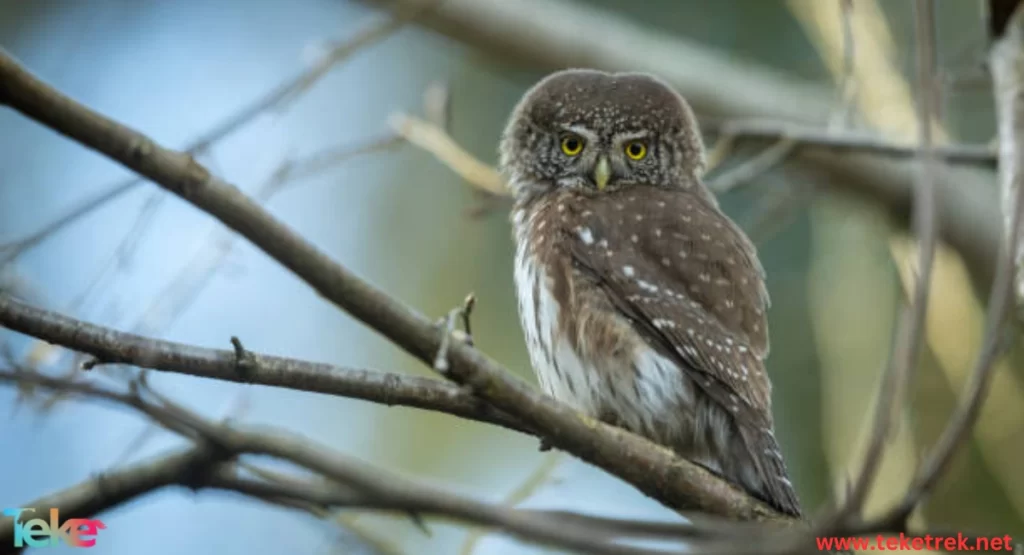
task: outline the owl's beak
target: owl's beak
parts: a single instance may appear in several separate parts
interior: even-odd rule
[[[607,157],[601,156],[596,165],[594,171],[594,180],[598,190],[603,190],[609,181],[611,174],[611,169]]]

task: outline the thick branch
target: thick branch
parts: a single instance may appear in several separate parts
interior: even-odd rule
[[[992,37],[993,42],[989,57],[989,66],[991,70],[997,115],[997,124],[999,139],[999,167],[1001,202],[1003,207],[1004,235],[1008,236],[1021,233],[1019,229],[1015,230],[1010,225],[1014,219],[1015,195],[1021,190],[1024,168],[1024,10],[1018,4],[1001,26],[1001,33]],[[1016,267],[1015,296],[1019,314],[1024,315],[1024,241],[1020,241],[1018,236],[1016,243],[1019,249],[1013,253]],[[1010,3],[1002,2],[1004,6]]]
[[[144,380],[135,382],[129,392],[119,392],[84,383],[25,372],[0,370],[0,383],[27,383],[53,390],[128,407],[156,421],[165,428],[197,442],[194,451],[172,453],[154,461],[105,474],[33,502],[32,507],[68,507],[86,517],[167,485],[180,485],[195,489],[216,488],[231,490],[288,507],[309,510],[315,507],[355,508],[443,516],[470,523],[494,527],[526,540],[576,549],[586,553],[656,555],[666,553],[612,544],[611,540],[621,536],[688,538],[705,532],[687,524],[637,526],[638,522],[586,517],[580,514],[520,510],[489,504],[400,477],[338,453],[298,435],[267,427],[257,429],[209,420],[150,389]],[[245,465],[246,474],[255,474],[257,478],[242,478],[237,457],[247,454],[265,455],[292,463],[317,474],[320,479],[304,479]],[[710,536],[729,537],[710,526],[705,533]],[[770,533],[766,528],[753,532]]]
[[[142,134],[89,109],[35,78],[6,53],[0,53],[0,100],[33,119],[125,165],[225,223],[303,279],[321,295],[381,333],[425,363],[431,364],[440,345],[440,333],[431,321],[349,272],[264,210],[235,187],[215,177],[187,154],[161,147]],[[777,512],[701,467],[675,456],[671,451],[622,430],[583,417],[569,407],[540,394],[514,378],[496,362],[462,342],[453,340],[448,353],[451,366],[446,376],[473,389],[476,394],[495,407],[519,418],[525,425],[540,432],[551,444],[605,469],[673,508],[689,508],[740,519],[779,519]]]
[[[135,498],[168,485],[178,483],[191,467],[202,462],[206,456],[197,448],[178,451],[110,473],[105,473],[65,489],[18,506],[22,508],[36,508],[38,513],[56,507],[63,518],[88,518]],[[13,526],[0,526],[0,548],[5,553],[15,553],[19,550],[5,551],[13,548]]]
[[[591,67],[615,71],[644,71],[657,74],[687,95],[700,113],[710,116],[769,117],[808,123],[823,121],[830,109],[828,92],[823,87],[798,82],[781,73],[753,65],[674,36],[632,23],[593,5],[567,0],[447,0],[417,20],[445,34],[494,54],[505,60],[512,59],[548,68]],[[432,0],[363,0],[379,5],[412,7],[428,5]]]

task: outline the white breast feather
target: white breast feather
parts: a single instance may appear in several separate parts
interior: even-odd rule
[[[658,421],[678,421],[686,417],[681,414],[693,401],[693,385],[672,360],[662,356],[642,343],[628,358],[612,360],[584,360],[568,341],[559,340],[558,325],[559,307],[552,294],[552,281],[530,251],[529,222],[523,221],[522,212],[515,215],[517,245],[515,275],[520,317],[531,361],[543,391],[591,416],[598,416],[602,408],[612,408],[627,427],[638,431],[655,429]],[[544,352],[552,353],[554,360],[548,359]],[[603,381],[603,375],[617,378]],[[635,376],[637,382],[634,387],[631,379]]]
[[[567,342],[559,339],[557,331],[559,312],[559,307],[551,292],[551,279],[529,251],[528,233],[523,225],[517,229],[517,246],[515,276],[520,317],[532,365],[535,370],[540,386],[544,392],[587,413],[594,413],[597,407],[594,401],[595,384],[590,383],[594,377]],[[554,360],[547,358],[545,352],[553,354]],[[533,299],[536,292],[540,298]]]

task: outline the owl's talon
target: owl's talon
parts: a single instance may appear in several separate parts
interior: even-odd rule
[[[540,438],[540,442],[539,449],[540,452],[546,452],[552,450],[554,446],[547,438]]]

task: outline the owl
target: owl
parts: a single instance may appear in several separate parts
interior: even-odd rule
[[[546,77],[525,94],[510,117],[500,143],[500,170],[516,196],[511,218],[516,245],[515,278],[520,318],[532,365],[544,392],[592,417],[646,437],[703,466],[787,514],[800,516],[801,510],[774,434],[770,382],[764,366],[770,347],[765,311],[770,307],[764,272],[751,241],[719,208],[715,198],[701,180],[705,153],[694,115],[685,100],[659,79],[645,74],[568,70]]]

